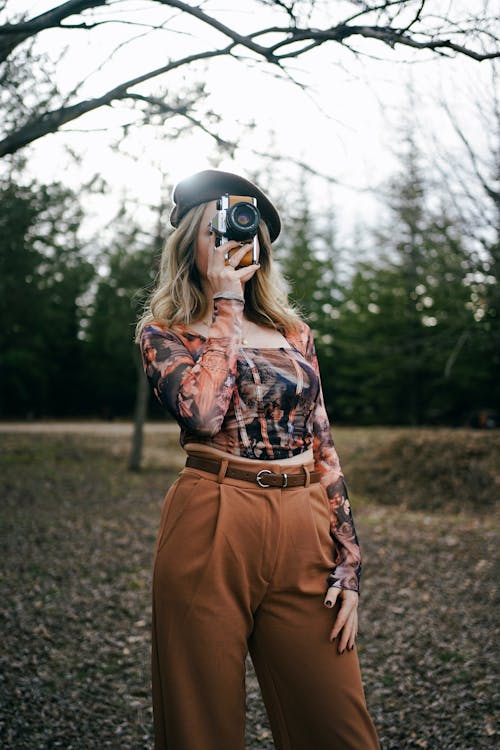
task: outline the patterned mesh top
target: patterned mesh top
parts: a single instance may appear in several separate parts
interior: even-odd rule
[[[300,331],[284,335],[290,347],[270,348],[242,348],[243,301],[220,298],[214,301],[214,313],[207,338],[181,325],[169,330],[160,323],[149,324],[142,330],[141,349],[146,374],[157,398],[179,424],[181,447],[190,442],[204,443],[237,456],[262,460],[279,460],[302,453],[312,445],[315,469],[322,474],[321,480],[330,501],[330,534],[334,543],[336,565],[327,578],[328,585],[359,591],[361,556],[344,477],[333,441],[323,399],[319,369],[311,329],[303,322]]]

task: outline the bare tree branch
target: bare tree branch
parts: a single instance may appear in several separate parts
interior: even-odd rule
[[[243,36],[202,11],[199,7],[191,6],[181,0],[157,0],[163,4],[178,8],[186,13],[195,17],[229,37],[236,43],[241,44],[252,50],[272,63],[277,64],[283,59],[297,56],[304,53],[302,49],[292,53],[277,55],[276,53],[288,45],[295,44],[299,41],[315,41],[314,47],[328,41],[341,42],[345,39],[355,35],[379,40],[394,48],[397,43],[419,49],[429,49],[436,52],[442,49],[448,49],[462,54],[478,61],[500,57],[500,51],[488,53],[481,53],[447,39],[431,39],[420,41],[407,35],[404,28],[399,29],[385,26],[352,26],[343,22],[327,29],[300,29],[295,27],[275,28],[273,32],[284,31],[288,37],[267,48],[257,44],[253,41],[258,34]]]
[[[292,2],[291,6],[286,5],[282,0],[259,0],[264,5],[269,6],[273,6],[281,8],[285,11],[290,18],[293,24],[296,24],[296,17],[294,13],[294,7],[295,3]]]
[[[254,35],[242,35],[237,32],[203,11],[197,6],[192,6],[180,0],[157,0],[162,4],[174,7],[202,21],[206,24],[232,39],[235,43],[240,44],[250,49],[270,62],[278,63],[270,49],[253,42]]]
[[[309,27],[315,2],[303,0],[270,0],[264,4],[286,13],[289,24],[252,30],[244,34],[222,22],[215,11],[211,14],[205,11],[202,3],[190,4],[182,0],[145,0],[145,6],[162,6],[174,11],[174,18],[192,17],[204,28],[216,31],[231,41],[225,46],[214,49],[209,41],[204,51],[198,51],[127,80],[99,96],[80,101],[74,101],[82,82],[74,84],[64,98],[60,94],[58,107],[44,112],[46,105],[38,99],[37,106],[28,115],[26,105],[18,126],[0,141],[0,156],[13,153],[22,147],[88,112],[123,99],[139,100],[140,96],[152,98],[149,93],[130,91],[136,86],[198,61],[227,55],[243,60],[243,49],[254,62],[267,63],[305,90],[305,86],[296,79],[285,63],[329,42],[335,42],[356,55],[366,54],[352,43],[356,39],[373,39],[394,50],[398,46],[419,50],[428,50],[439,56],[461,55],[477,61],[491,60],[500,56],[500,51],[494,45],[494,36],[485,13],[463,18],[451,17],[441,18],[424,13],[428,0],[391,0],[375,3],[351,1],[359,10],[338,23],[324,28]],[[172,28],[173,18],[149,24],[131,18],[118,18],[116,7],[121,0],[66,0],[45,13],[0,26],[0,63],[10,63],[12,52],[22,43],[48,29],[59,29],[68,34],[84,31],[89,34],[97,27],[112,23],[143,27],[173,33],[182,33]],[[22,98],[14,86],[7,86],[7,96]],[[362,17],[375,23],[353,24]],[[298,26],[298,18],[308,19],[304,28]],[[273,37],[272,43],[264,44],[265,37]],[[405,13],[405,21],[396,26],[396,17],[401,21]],[[9,72],[1,71],[0,76],[5,80]],[[133,14],[133,10],[126,7],[122,12]],[[134,40],[123,40],[118,48]],[[473,48],[470,39],[478,42]],[[180,113],[187,118],[187,109]],[[98,12],[107,11],[105,16]]]
[[[125,47],[133,43],[147,35],[153,31],[163,31],[171,18],[169,18],[159,25],[149,26],[149,31],[144,31],[126,39],[115,47],[111,53],[93,70],[87,74],[84,78],[77,82],[71,90],[67,94],[63,103],[65,105],[71,98],[77,94],[80,89],[93,75],[102,70],[111,59],[121,50]]]
[[[312,46],[329,41],[341,42],[348,37],[357,35],[382,41],[392,47],[398,44],[409,46],[417,49],[429,49],[433,51],[448,49],[479,61],[500,57],[500,51],[480,52],[448,39],[435,39],[429,31],[426,35],[430,38],[419,40],[409,35],[407,31],[420,19],[426,0],[422,0],[415,16],[407,26],[399,28],[385,25],[350,25],[352,20],[366,14],[389,9],[392,6],[404,7],[409,5],[408,0],[394,0],[375,6],[367,6],[361,11],[352,15],[340,23],[326,29],[299,29],[294,22],[291,26],[271,29],[276,33],[283,33],[287,37],[268,48],[254,42],[255,38],[272,30],[261,30],[244,36],[214,17],[204,12],[200,6],[193,6],[181,0],[151,0],[151,2],[171,7],[194,17],[232,39],[235,43],[243,45],[268,61],[276,64],[281,59],[292,56],[291,53],[277,56],[276,52],[288,45],[301,41],[316,42]],[[61,25],[64,19],[88,9],[106,6],[107,0],[69,0],[61,5],[28,21],[24,21],[14,24],[7,24],[0,28],[0,61],[4,60],[16,46],[29,37],[45,29],[57,27],[62,28],[92,28],[92,24]],[[452,22],[447,19],[449,29]],[[1,40],[2,34],[6,39]]]
[[[273,61],[278,62],[286,58],[295,57],[303,53],[302,49],[291,53],[275,54],[280,50],[289,45],[302,41],[314,40],[320,44],[330,41],[342,42],[349,37],[357,36],[379,40],[394,49],[398,44],[422,50],[428,49],[438,53],[442,50],[450,50],[479,61],[494,59],[500,57],[500,52],[481,53],[453,42],[449,39],[431,39],[420,41],[406,35],[404,29],[399,30],[389,27],[365,26],[351,26],[340,24],[329,29],[321,30],[295,30],[291,31],[288,38],[278,42],[269,49],[274,57]]]
[[[124,98],[145,102],[153,106],[156,112],[173,116],[180,116],[185,118],[195,126],[213,138],[219,146],[227,150],[234,151],[238,143],[225,140],[209,128],[189,111],[191,104],[187,102],[182,105],[171,106],[163,100],[156,97],[137,94],[133,93],[129,93]]]
[[[392,6],[399,6],[407,4],[407,0],[393,0],[374,6],[367,6],[365,3],[363,9],[345,19],[343,23],[346,24],[362,16],[379,11],[383,11],[386,10]],[[422,1],[425,3],[425,0]]]
[[[473,170],[478,180],[485,192],[494,202],[500,208],[500,192],[487,182],[479,166],[477,157],[468,139],[451,112],[447,103],[443,101],[442,105],[448,116],[459,139],[465,148],[469,157]]]
[[[55,132],[64,124],[100,107],[110,104],[114,101],[129,97],[129,89],[139,84],[197,60],[207,59],[228,54],[232,45],[223,49],[205,52],[180,59],[123,83],[97,98],[81,101],[74,105],[64,107],[45,113],[42,117],[38,117],[22,126],[15,132],[0,141],[0,157],[15,152],[26,145],[49,133]]]
[[[7,24],[0,28],[0,62],[4,61],[17,46],[27,39],[45,29],[55,27],[60,25],[62,20],[72,15],[78,14],[85,10],[106,4],[107,0],[69,0],[60,5],[28,21],[23,21],[13,24]]]
[[[411,29],[412,25],[413,26],[419,21],[426,2],[426,0],[421,0],[420,5],[415,15],[408,25],[402,30],[406,33]]]

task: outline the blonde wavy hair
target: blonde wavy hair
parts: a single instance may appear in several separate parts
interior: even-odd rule
[[[197,238],[201,222],[207,203],[203,203],[189,210],[166,241],[163,251],[156,285],[147,302],[143,313],[136,325],[136,342],[140,341],[142,330],[148,323],[157,322],[169,328],[178,325],[186,325],[205,318],[211,307],[202,286],[202,280],[195,263]],[[245,284],[244,290],[246,315],[249,320],[266,327],[278,330],[282,333],[290,333],[299,329],[302,321],[298,309],[289,302],[285,280],[273,264],[269,232],[265,223],[261,220],[258,231],[260,250],[260,268]]]

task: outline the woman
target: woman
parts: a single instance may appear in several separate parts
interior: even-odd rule
[[[243,750],[245,721],[245,657],[249,650],[267,710],[277,750],[375,750],[379,745],[373,724],[366,708],[355,647],[360,568],[360,553],[341,466],[330,433],[311,330],[288,303],[280,279],[272,267],[271,246],[282,228],[277,210],[261,190],[243,177],[208,169],[177,184],[171,220],[174,227],[163,256],[159,283],[137,332],[148,378],[157,397],[181,426],[181,444],[189,457],[166,497],[155,550],[153,586],[153,702],[156,750]],[[231,240],[217,247],[211,221],[216,213],[216,199],[225,194],[256,198],[261,217],[258,232],[258,262],[242,265],[251,247]]]

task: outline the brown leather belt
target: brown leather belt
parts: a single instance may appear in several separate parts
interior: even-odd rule
[[[303,471],[289,474],[274,472],[268,469],[262,469],[258,472],[237,468],[230,463],[228,463],[224,476],[227,477],[255,483],[264,488],[269,487],[276,487],[281,488],[305,486],[309,483],[314,483],[319,482],[321,476],[320,472],[315,472]],[[192,468],[203,470],[218,475],[223,462],[215,459],[207,459],[189,455],[186,460],[186,466]]]

